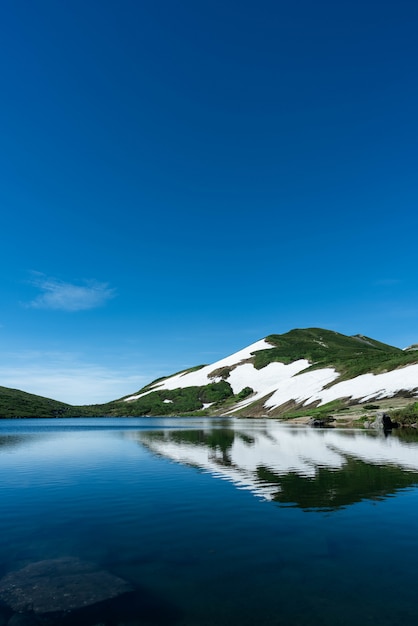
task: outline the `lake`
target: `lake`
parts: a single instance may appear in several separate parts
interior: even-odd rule
[[[0,420],[0,625],[11,624],[150,626],[369,625],[417,624],[418,614],[415,585],[418,556],[418,434],[400,430],[386,437],[380,432],[290,427],[273,420],[178,418]]]

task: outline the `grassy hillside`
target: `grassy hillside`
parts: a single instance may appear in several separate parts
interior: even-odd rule
[[[414,402],[407,405],[407,406],[401,409],[395,410],[391,413],[391,420],[395,421],[404,425],[418,425],[418,402]]]
[[[116,416],[152,416],[179,415],[196,414],[205,415],[204,404],[221,407],[226,399],[238,399],[234,396],[230,386],[225,380],[200,387],[195,386],[170,390],[159,390],[153,391],[141,398],[127,402],[120,400],[101,405],[78,407],[79,415],[86,416],[97,416],[101,415]],[[145,390],[149,389],[148,385]]]
[[[340,380],[354,377],[368,372],[379,373],[392,370],[398,367],[418,362],[418,352],[413,351],[407,352],[395,347],[379,342],[367,337],[360,335],[350,337],[333,331],[315,328],[308,329],[296,329],[282,335],[271,335],[266,338],[275,348],[260,351],[256,353],[254,363],[255,368],[259,370],[275,360],[287,364],[299,359],[305,359],[312,363],[309,369],[329,367],[333,367],[342,374]]]
[[[17,390],[4,387],[0,387],[0,418],[37,417],[47,417],[45,418],[66,416],[71,410],[70,405],[54,400]]]

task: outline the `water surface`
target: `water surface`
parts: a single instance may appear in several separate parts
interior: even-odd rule
[[[184,626],[278,624],[313,625],[378,624],[416,624],[418,612],[413,591],[417,559],[418,437],[400,432],[388,437],[378,433],[286,427],[272,420],[204,419],[106,419],[0,421],[0,578],[6,582],[11,572],[26,572],[31,564],[76,562],[93,564],[99,570],[127,583],[132,591],[87,606],[50,614],[38,614],[36,619],[49,624],[179,625]],[[13,611],[4,601],[0,608],[0,623],[12,618]],[[46,575],[41,585],[53,584]]]

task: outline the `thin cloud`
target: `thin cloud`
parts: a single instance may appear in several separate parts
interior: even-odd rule
[[[20,390],[75,405],[103,403],[134,393],[156,378],[151,371],[150,375],[142,374],[133,374],[134,367],[111,368],[93,363],[86,363],[78,355],[67,353],[32,351],[24,351],[20,353],[8,353],[3,355],[0,364],[0,379],[3,386]]]
[[[81,285],[64,282],[57,279],[44,277],[42,274],[31,283],[42,292],[33,300],[27,305],[33,308],[59,310],[70,312],[85,310],[96,308],[101,306],[115,296],[115,290],[109,287],[108,283],[101,283],[94,281],[86,281]]]

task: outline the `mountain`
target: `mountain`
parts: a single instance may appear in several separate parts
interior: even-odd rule
[[[404,349],[406,351],[411,351],[418,350],[418,344],[414,344]]]
[[[322,328],[294,329],[282,335],[271,335],[224,359],[210,365],[196,367],[153,382],[134,394],[112,403],[112,411],[133,415],[166,415],[195,413],[203,415],[280,416],[291,411],[332,407],[369,402],[398,395],[412,398],[418,396],[418,351],[405,351],[362,335],[348,336]]]
[[[69,405],[61,402],[25,392],[0,386],[0,418],[33,417],[43,418],[60,417],[66,416],[68,412],[73,408]]]
[[[76,407],[16,390],[0,388],[0,417],[112,416],[214,415],[263,416],[273,417],[294,415],[298,412],[323,413],[396,396],[418,398],[418,349],[403,350],[361,335],[347,336],[324,328],[295,329],[282,335],[271,335],[230,356],[210,365],[198,366],[155,381],[133,394],[106,404]]]

